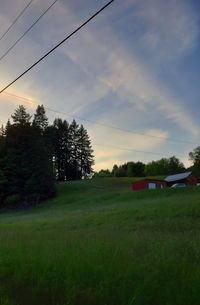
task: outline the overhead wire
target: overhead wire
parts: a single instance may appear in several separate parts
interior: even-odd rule
[[[27,4],[22,10],[19,14],[10,25],[7,29],[2,35],[1,37],[0,35],[0,42],[12,28],[16,23],[20,17],[21,17],[31,4],[33,1],[36,1],[34,0],[32,0],[27,3]]]
[[[22,77],[37,65],[49,55],[54,51],[61,45],[81,29],[87,24],[104,10],[113,2],[116,0],[110,0],[108,3],[101,8],[94,14],[90,17],[73,31],[73,32],[66,37],[59,43],[54,46],[54,47],[38,60],[27,69],[15,79],[6,86],[0,91],[0,95],[3,92],[12,85],[18,80]]]
[[[98,143],[94,143],[94,146],[105,147],[109,148],[113,148],[117,150],[129,152],[135,153],[152,155],[159,156],[171,157],[172,155],[171,156],[167,155],[164,154],[166,153],[150,152],[152,151],[137,150],[130,148],[121,147],[114,145]],[[18,96],[10,93],[7,94],[10,96],[12,96],[18,98],[22,101],[26,101],[28,103],[33,104],[35,105],[36,103],[30,100],[23,97]],[[45,106],[45,109],[51,111],[56,112],[54,113],[64,114],[68,116],[69,116],[68,114],[61,112],[60,112],[53,110],[52,109]],[[8,124],[5,122],[1,122],[0,126]],[[179,158],[185,158],[185,156],[178,155]],[[75,117],[73,116],[73,118],[77,118]]]
[[[107,144],[106,145],[98,143],[95,143],[95,146],[106,147],[108,147],[123,151],[131,152],[140,153],[150,154],[160,156],[164,157],[163,156],[166,154],[164,153],[151,152],[149,151],[138,150],[127,148],[123,148],[118,146]],[[181,156],[179,155],[180,158],[184,158],[186,156]],[[172,155],[170,156],[165,156],[167,157],[171,157]]]
[[[115,126],[114,126],[104,123],[93,121],[79,116],[73,115],[69,113],[57,110],[44,105],[45,109],[51,112],[58,114],[64,115],[73,119],[74,118],[78,120],[84,121],[90,124],[92,124],[104,127],[106,128],[118,130],[124,132],[146,137],[153,138],[160,140],[164,140],[170,142],[180,143],[185,144],[190,144],[197,145],[199,144],[194,142],[181,140],[169,138],[171,139],[169,139],[165,137],[148,134],[134,131],[134,130],[125,129]],[[21,101],[25,102],[29,104],[38,105],[38,102],[35,101],[31,99],[14,94],[13,94],[9,92],[4,92],[5,95],[19,99]]]
[[[17,44],[26,36],[29,32],[42,18],[55,4],[58,0],[56,0],[43,12],[29,28],[16,40],[14,44],[13,43],[1,57],[0,55],[0,61],[4,59]]]
[[[111,4],[115,0],[111,0],[83,23],[77,28],[69,35],[54,47],[37,61],[26,70],[13,81],[10,83],[0,91],[0,93],[2,93],[9,87],[22,77],[49,55],[51,53],[67,40],[82,28]],[[174,139],[167,139],[163,137],[159,136],[151,135],[143,133],[139,133],[134,131],[124,129],[110,125],[103,123],[96,122],[83,118],[74,116],[64,112],[58,111],[48,107],[44,107],[48,110],[57,113],[66,115],[74,118],[74,117],[84,121],[86,121],[92,124],[94,124],[110,128],[140,135],[159,139],[163,139],[167,141],[180,142],[178,143],[197,144],[189,141],[185,141]],[[97,146],[101,146],[114,147],[114,148],[126,151],[130,151],[140,153],[147,153],[157,155],[164,155],[160,153],[134,150],[130,149],[122,148],[115,146],[110,145],[96,144]],[[21,97],[20,98],[23,100],[28,100],[29,103],[32,103],[37,104],[29,99],[28,99]],[[46,10],[48,11],[58,0],[53,1],[55,2]],[[8,93],[6,94],[8,95],[12,95],[16,97],[18,97],[20,97],[15,95]]]

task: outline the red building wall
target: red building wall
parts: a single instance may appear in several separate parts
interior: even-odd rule
[[[156,188],[162,188],[166,187],[166,185],[165,181],[158,180],[144,179],[143,180],[135,181],[132,182],[132,190],[137,191],[135,190],[140,190],[149,189],[149,183],[154,183],[156,184]]]
[[[136,181],[132,182],[132,189],[134,190],[138,190],[147,189],[148,184],[146,180],[138,180],[140,181]]]
[[[196,185],[198,182],[198,180],[195,176],[191,174],[187,179],[187,185]]]

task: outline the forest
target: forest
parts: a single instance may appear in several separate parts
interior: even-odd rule
[[[200,145],[193,150],[193,151],[189,153],[189,159],[193,164],[187,169],[182,162],[175,156],[170,157],[168,158],[164,158],[146,163],[146,164],[140,161],[135,162],[131,161],[124,163],[120,165],[114,164],[112,170],[106,169],[102,169],[99,171],[94,173],[94,177],[143,177],[156,176],[171,175],[181,173],[187,171],[191,171],[198,177],[200,177]]]
[[[81,124],[80,127],[74,119],[70,124],[65,120],[58,118],[55,119],[52,125],[49,125],[43,104],[38,106],[33,117],[28,113],[23,105],[20,105],[11,116],[11,122],[9,119],[6,125],[1,127],[0,138],[0,202],[1,206],[5,206],[32,205],[55,195],[56,190],[55,185],[55,181],[65,181],[85,179],[91,176],[93,172],[94,157],[90,139],[86,130]]]

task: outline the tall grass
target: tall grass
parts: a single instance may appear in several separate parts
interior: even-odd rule
[[[130,188],[130,179],[115,179],[111,178],[62,184],[58,188],[58,197],[34,209],[25,211],[0,213],[0,305],[121,305],[200,305],[200,294],[199,290],[200,272],[200,189],[196,188],[171,189],[154,191],[132,192]]]

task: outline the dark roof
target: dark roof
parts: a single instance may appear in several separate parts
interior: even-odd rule
[[[185,179],[189,177],[192,173],[191,171],[189,172],[187,172],[173,175],[167,176],[165,179],[166,182],[171,182]]]

